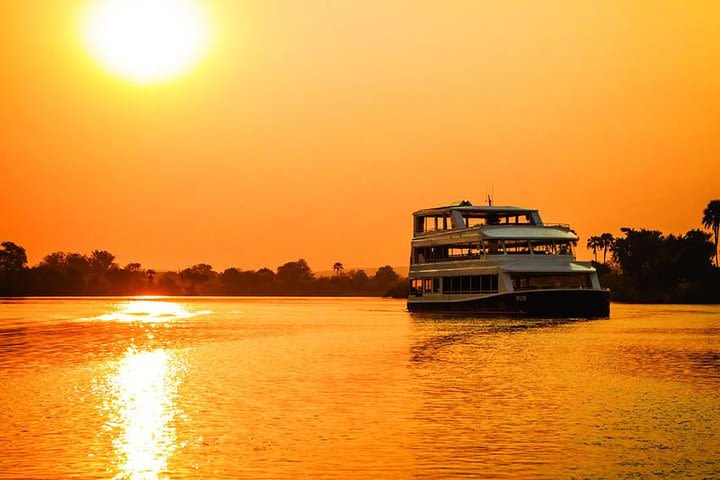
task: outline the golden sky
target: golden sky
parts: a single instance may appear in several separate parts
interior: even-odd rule
[[[465,198],[481,204],[491,184],[497,203],[539,208],[546,221],[571,223],[582,238],[624,226],[641,226],[679,233],[698,226],[702,210],[710,199],[720,197],[720,4],[716,1],[543,1],[205,0],[213,39],[206,57],[184,76],[156,85],[138,85],[105,71],[89,54],[80,31],[90,1],[7,0],[0,3],[0,128],[0,239],[13,241],[27,248],[32,264],[53,250],[87,251],[99,247],[115,253],[121,263],[136,261],[153,268],[177,268],[204,261],[217,268],[271,266],[303,257],[317,270],[327,270],[338,259],[348,266],[407,265],[412,211]]]

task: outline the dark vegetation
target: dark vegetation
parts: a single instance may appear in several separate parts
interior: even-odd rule
[[[712,200],[704,211],[701,223],[710,233],[695,229],[680,235],[665,235],[659,231],[643,229],[621,228],[622,236],[616,238],[607,233],[587,239],[587,247],[592,250],[602,286],[611,289],[612,300],[632,302],[665,303],[720,303],[720,269],[718,265],[718,237],[720,226],[720,200]],[[598,254],[602,254],[602,262],[598,262]]]
[[[0,251],[0,296],[109,295],[308,295],[331,296],[407,296],[407,280],[401,277],[389,266],[382,266],[371,277],[362,270],[351,270],[345,273],[341,262],[333,266],[334,275],[330,277],[316,276],[304,260],[286,263],[278,267],[276,271],[266,268],[255,271],[245,271],[231,267],[221,272],[215,272],[209,264],[199,264],[174,272],[157,272],[151,269],[143,269],[139,263],[130,263],[121,268],[115,261],[115,256],[105,250],[95,250],[89,255],[77,253],[54,252],[46,256],[38,265],[28,268],[25,249],[11,242],[3,242]]]

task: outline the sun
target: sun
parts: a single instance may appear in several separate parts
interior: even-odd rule
[[[110,71],[134,82],[146,84],[158,83],[179,76],[194,66],[205,54],[209,45],[208,18],[200,5],[192,0],[99,0],[89,9],[85,31],[85,40],[92,56]]]

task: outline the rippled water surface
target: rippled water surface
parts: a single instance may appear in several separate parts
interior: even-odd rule
[[[0,478],[350,478],[432,478],[462,476],[521,478],[720,478],[720,306],[612,306],[611,319],[589,321],[508,319],[408,314],[400,301],[373,299],[212,298],[172,299],[63,299],[0,300]]]

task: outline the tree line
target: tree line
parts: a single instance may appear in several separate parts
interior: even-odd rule
[[[660,303],[720,303],[720,272],[718,254],[718,241],[720,226],[720,200],[712,200],[704,210],[700,224],[711,233],[696,229],[680,235],[666,234],[655,230],[628,228],[621,228],[622,235],[616,238],[608,233],[589,237],[586,246],[592,251],[602,286],[610,289],[612,298],[617,301]],[[602,263],[597,259],[602,253]]]
[[[274,271],[268,268],[256,270],[243,270],[233,267],[217,273],[210,265],[202,263],[177,271],[158,272],[152,269],[145,269],[138,263],[129,263],[122,267],[115,262],[115,256],[106,250],[94,250],[88,255],[72,252],[54,252],[46,256],[36,266],[28,267],[25,249],[11,242],[2,242],[0,252],[0,296],[16,296],[149,295],[307,295],[330,296],[407,296],[407,279],[400,277],[389,264],[381,267],[371,276],[362,270],[350,270],[346,272],[339,261],[333,266],[334,276],[316,276],[304,259],[283,264]]]

